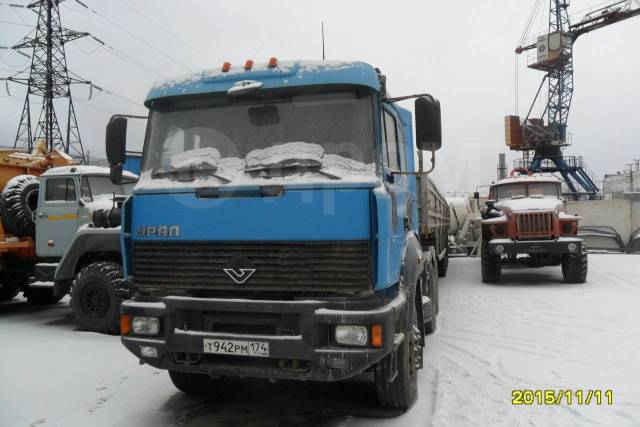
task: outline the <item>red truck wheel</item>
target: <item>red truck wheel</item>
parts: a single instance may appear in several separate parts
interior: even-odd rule
[[[500,255],[491,254],[489,248],[488,241],[483,240],[481,251],[481,267],[482,281],[485,283],[495,283],[500,280],[502,268]]]
[[[586,280],[588,268],[588,260],[586,251],[574,254],[565,254],[562,259],[562,270],[564,281],[567,283],[584,283]]]

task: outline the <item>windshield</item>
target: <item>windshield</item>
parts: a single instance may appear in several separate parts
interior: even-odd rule
[[[526,188],[525,184],[508,184],[506,185],[501,185],[496,187],[496,197],[498,200],[511,198],[516,197],[526,197]]]
[[[371,90],[357,90],[314,93],[305,88],[305,92],[266,92],[258,98],[251,98],[219,96],[195,100],[162,101],[152,112],[143,169],[157,176],[184,171],[200,171],[219,178],[223,182],[229,182],[239,175],[248,176],[260,173],[271,173],[274,169],[293,168],[297,171],[322,173],[337,179],[341,178],[341,171],[359,170],[374,173],[374,134]]]
[[[542,182],[538,183],[530,183],[528,184],[520,183],[499,185],[495,187],[495,196],[498,200],[521,197],[547,197],[556,198],[560,197],[559,184],[551,182]]]
[[[528,185],[529,197],[548,197],[557,198],[560,196],[559,185],[554,183],[532,183]]]
[[[135,185],[135,181],[125,181],[119,185],[113,184],[108,176],[83,176],[81,183],[81,192],[83,200],[88,201],[92,201],[95,197],[99,197],[105,195],[112,196],[113,194],[118,195],[129,195]]]

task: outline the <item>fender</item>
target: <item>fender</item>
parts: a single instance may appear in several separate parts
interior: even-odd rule
[[[84,254],[95,252],[121,252],[120,241],[120,227],[103,229],[90,227],[86,224],[79,229],[69,247],[63,256],[56,270],[54,279],[55,283],[54,290],[54,295],[59,295],[67,293],[70,285],[76,273],[77,265]]]
[[[410,313],[409,304],[413,304],[418,313],[419,324],[423,325],[423,310],[422,306],[416,304],[416,295],[423,296],[423,290],[419,286],[419,279],[423,274],[425,270],[425,255],[422,250],[419,238],[414,232],[407,232],[403,249],[402,258],[402,265],[401,270],[406,293],[407,305],[408,310],[405,310],[406,315]],[[403,324],[410,320],[406,317]]]
[[[414,232],[409,232],[406,234],[402,256],[402,270],[404,278],[404,282],[409,286],[414,286],[417,280],[423,272],[425,267],[425,255],[422,250],[418,236]]]

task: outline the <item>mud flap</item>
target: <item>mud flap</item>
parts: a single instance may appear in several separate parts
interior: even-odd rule
[[[388,363],[380,363],[380,368],[388,371],[385,374],[389,384],[393,383],[396,378],[398,374],[397,363],[397,352],[405,337],[404,333],[396,333],[394,336],[394,347],[392,352],[387,356],[388,360]]]
[[[434,311],[433,306],[431,299],[427,296],[422,295],[422,305],[423,319],[424,323],[430,322],[432,319],[434,315]]]

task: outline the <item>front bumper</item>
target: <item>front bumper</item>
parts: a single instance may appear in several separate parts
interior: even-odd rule
[[[561,237],[553,240],[526,240],[522,241],[509,239],[493,239],[488,243],[490,254],[505,254],[509,255],[520,254],[546,254],[559,255],[571,253],[580,253],[583,249],[584,242],[581,238],[565,237]],[[502,251],[499,250],[501,246]]]
[[[395,298],[383,305],[350,301],[319,301],[315,300],[283,301],[180,297],[165,297],[156,302],[125,301],[122,305],[122,313],[129,315],[131,319],[135,316],[158,317],[160,324],[160,337],[122,336],[123,345],[142,361],[156,368],[208,374],[213,377],[222,375],[256,377],[272,379],[287,379],[329,381],[344,379],[365,371],[391,352],[400,341],[394,332],[394,324],[401,314],[406,301],[400,292]],[[382,346],[378,348],[337,346],[333,341],[333,326],[338,325],[367,325],[382,324]],[[204,353],[204,338],[263,342],[269,345],[269,357],[255,357]],[[141,356],[141,346],[156,347],[158,355],[155,359]]]

